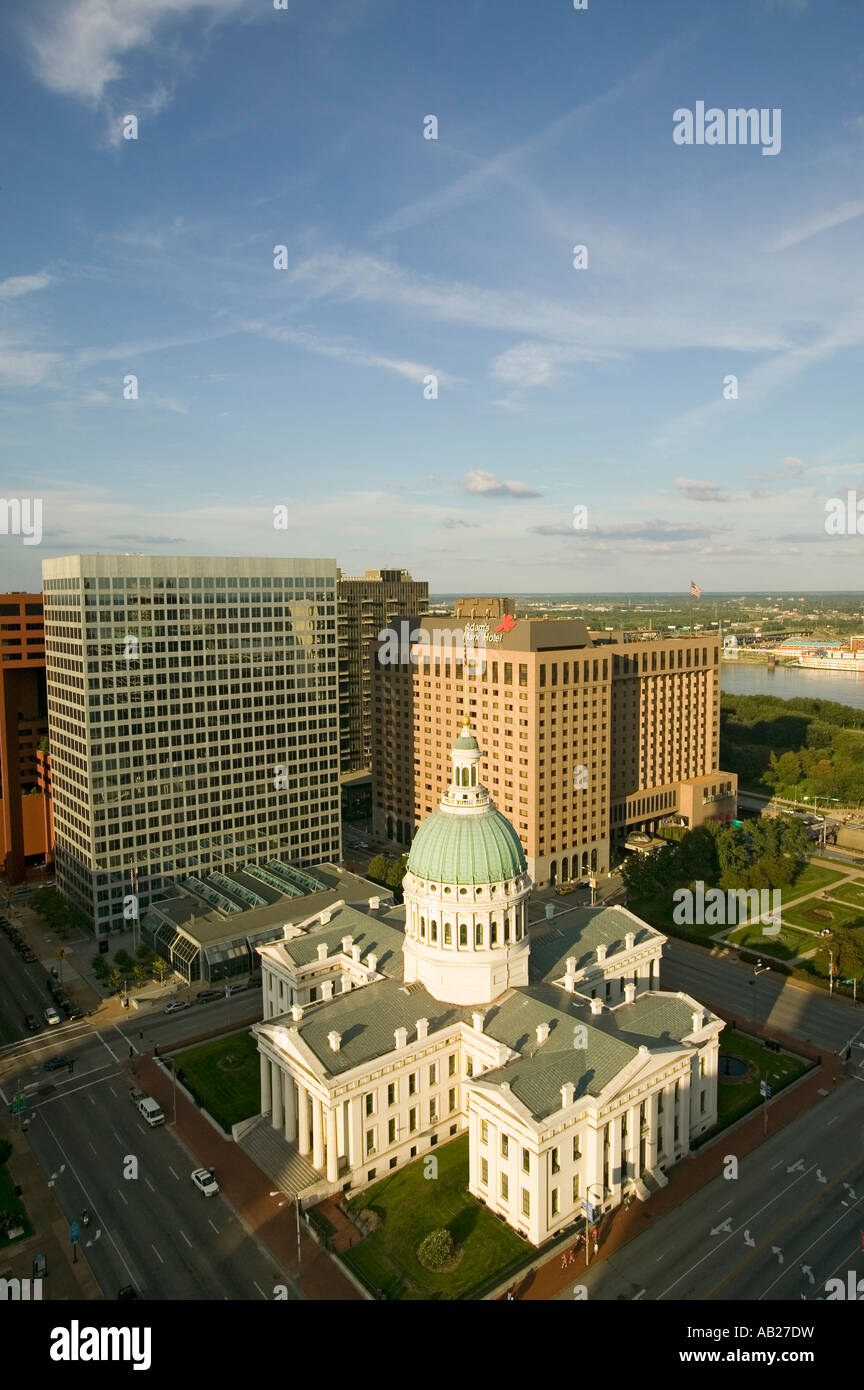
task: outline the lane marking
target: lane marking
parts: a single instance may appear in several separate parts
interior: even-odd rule
[[[156,1189],[153,1186],[149,1179],[145,1177],[144,1181],[153,1193],[155,1194]]]
[[[128,1202],[123,1193],[122,1190],[118,1189],[118,1194],[123,1202],[128,1206]]]
[[[162,1264],[166,1263],[155,1245],[151,1243],[151,1247],[159,1259]]]
[[[214,1231],[217,1235],[220,1233],[218,1229],[208,1216],[208,1222],[211,1226]]]
[[[191,1243],[185,1233],[181,1229],[179,1233],[186,1242],[190,1249],[193,1248]]]
[[[261,1295],[261,1297],[267,1301],[267,1296],[264,1292],[260,1287],[257,1282],[253,1280],[253,1284]]]
[[[170,1171],[177,1181],[181,1181],[180,1180],[179,1176],[170,1164],[168,1166]]]

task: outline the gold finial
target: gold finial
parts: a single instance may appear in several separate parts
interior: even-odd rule
[[[462,721],[462,727],[469,727],[471,723],[471,718],[467,714],[463,716]]]

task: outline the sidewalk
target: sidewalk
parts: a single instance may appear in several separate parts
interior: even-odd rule
[[[734,1152],[740,1160],[765,1141],[763,1110],[758,1108],[736,1124],[724,1129],[713,1141],[692,1153],[668,1171],[668,1185],[645,1202],[634,1201],[628,1212],[621,1207],[600,1221],[600,1247],[598,1255],[591,1258],[591,1266],[613,1254],[661,1218],[680,1206],[710,1181],[723,1174],[723,1156],[730,1151],[730,1136],[734,1135]],[[843,1077],[843,1063],[835,1055],[822,1053],[821,1064],[799,1081],[780,1093],[768,1106],[768,1138],[812,1106],[823,1094],[831,1091]],[[561,1246],[543,1264],[527,1273],[515,1284],[515,1298],[523,1300],[550,1300],[577,1281],[584,1267],[584,1251],[570,1270],[561,1269],[561,1250]],[[816,1058],[817,1052],[798,1041],[757,1027],[748,1021],[717,1009],[717,1013],[744,1032],[761,1033],[776,1038],[793,1051]]]
[[[246,1228],[258,1238],[307,1299],[318,1301],[363,1301],[360,1294],[338,1266],[305,1230],[301,1231],[302,1269],[298,1269],[296,1216],[293,1203],[279,1208],[275,1199],[270,1197],[271,1181],[233,1141],[223,1136],[178,1086],[176,1133],[200,1166],[213,1166],[221,1189],[234,1207]],[[171,1078],[154,1060],[151,1053],[137,1057],[128,1067],[131,1080],[160,1103],[167,1117],[173,1115]]]
[[[103,1295],[87,1261],[83,1243],[87,1233],[82,1231],[82,1243],[79,1247],[77,1262],[73,1263],[68,1222],[55,1198],[23,1132],[5,1117],[0,1124],[0,1136],[12,1142],[13,1152],[8,1162],[8,1170],[15,1183],[21,1187],[21,1197],[34,1228],[34,1236],[0,1249],[0,1275],[23,1279],[31,1279],[33,1260],[37,1254],[46,1255],[47,1271],[43,1287],[43,1301],[101,1300]]]

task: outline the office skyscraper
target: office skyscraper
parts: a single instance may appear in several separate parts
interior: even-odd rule
[[[123,924],[123,896],[135,890],[143,908],[155,892],[177,879],[273,858],[300,865],[340,859],[338,693],[335,560],[78,555],[43,563],[47,674],[58,888],[93,921],[98,935]]]

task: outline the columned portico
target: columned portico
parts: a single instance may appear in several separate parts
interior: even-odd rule
[[[284,1131],[286,1141],[291,1142],[296,1138],[297,1130],[297,1111],[294,1080],[290,1073],[286,1073],[284,1078],[285,1088],[284,1098],[285,1104]]]
[[[362,1126],[361,1105],[360,1096],[355,1096],[348,1101],[348,1150],[349,1166],[352,1171],[360,1167],[362,1160],[362,1138],[361,1134]]]
[[[262,1052],[260,1056],[261,1111],[263,1116],[271,1111],[271,1060]]]
[[[273,1066],[272,1089],[272,1124],[274,1129],[281,1129],[284,1121],[283,1090],[283,1071],[275,1062]]]
[[[328,1181],[333,1182],[338,1178],[338,1159],[337,1122],[336,1109],[329,1106],[326,1111],[326,1172]]]

